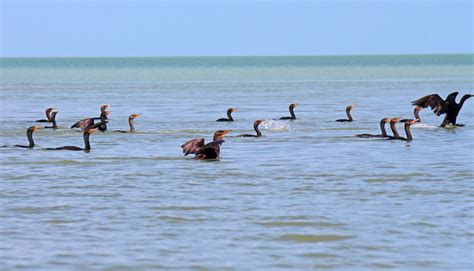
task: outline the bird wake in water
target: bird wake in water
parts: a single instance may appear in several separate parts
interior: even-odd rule
[[[260,125],[261,128],[273,131],[286,131],[290,130],[290,125],[288,122],[276,120],[264,120]]]

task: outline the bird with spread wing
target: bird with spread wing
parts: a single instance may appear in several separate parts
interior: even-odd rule
[[[456,103],[455,99],[459,92],[450,93],[444,101],[438,94],[433,94],[425,96],[419,99],[412,102],[413,105],[418,106],[425,108],[430,107],[437,116],[445,114],[445,117],[440,127],[444,127],[450,124],[454,126],[464,126],[461,124],[457,124],[456,121],[458,115],[465,101],[474,95],[470,94],[466,94],[461,98],[460,103]]]
[[[214,133],[212,142],[205,144],[205,138],[196,138],[184,143],[181,147],[185,156],[191,154],[195,154],[195,158],[199,160],[203,160],[214,159],[218,158],[220,153],[220,147],[224,141],[223,138],[232,130],[219,130]]]

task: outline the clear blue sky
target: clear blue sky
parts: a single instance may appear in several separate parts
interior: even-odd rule
[[[307,1],[295,3],[288,1],[149,1],[90,1],[25,1],[1,0],[1,56],[202,56],[225,55],[324,55],[347,54],[401,54],[424,53],[473,53],[473,1],[415,1]]]

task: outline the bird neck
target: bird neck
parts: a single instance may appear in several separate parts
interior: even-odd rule
[[[385,121],[381,121],[380,124],[380,128],[382,133],[382,137],[383,135],[384,137],[388,134],[386,134],[385,125],[386,122]]]
[[[129,119],[130,132],[134,132],[135,130],[133,122],[133,119]]]
[[[227,111],[227,116],[229,120],[233,121],[232,115],[231,114],[232,112],[231,111]]]
[[[258,127],[260,125],[258,124],[254,124],[254,128],[256,132],[256,136],[259,137],[261,136],[261,133]]]
[[[411,135],[410,127],[411,125],[407,123],[405,123],[404,127],[406,134],[407,138],[406,136],[407,141],[412,140],[413,140],[412,133]]]
[[[50,122],[51,121],[53,125],[52,127],[53,129],[57,129],[56,118],[56,114],[58,113],[54,112],[56,113],[51,114],[51,118]]]
[[[419,121],[417,122],[421,122],[421,120],[419,116],[419,111],[415,109],[414,111],[414,115],[416,119],[417,120]]]
[[[348,118],[349,121],[353,121],[353,119],[351,115],[351,109],[346,109],[346,114]]]
[[[29,142],[29,146],[30,148],[34,147],[33,132],[32,130],[28,130],[27,133],[27,137]]]
[[[398,132],[396,128],[396,124],[395,122],[391,122],[390,125],[390,127],[393,133],[394,137],[398,138],[400,137]]]
[[[294,108],[293,107],[289,107],[289,111],[292,119],[296,119],[295,113],[294,112]]]
[[[91,148],[89,139],[90,135],[89,133],[84,132],[83,136],[84,140],[85,147],[84,150],[90,150]]]
[[[45,114],[46,113],[47,120],[51,122],[52,120],[50,113],[50,110],[46,110]]]
[[[462,107],[465,101],[471,97],[473,96],[469,94],[464,95],[461,99],[460,104],[459,102],[459,107]]]

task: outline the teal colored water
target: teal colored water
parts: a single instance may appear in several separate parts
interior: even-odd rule
[[[0,58],[0,144],[9,146],[0,149],[0,270],[119,270],[181,269],[242,270],[262,269],[303,270],[313,269],[348,270],[465,270],[473,268],[473,224],[474,100],[467,101],[457,120],[466,127],[443,129],[436,127],[443,121],[428,109],[421,111],[422,122],[412,128],[414,142],[359,139],[355,133],[379,133],[379,119],[386,117],[413,117],[412,101],[427,94],[438,93],[444,98],[455,89],[462,94],[474,92],[474,55],[417,55],[407,56],[249,57],[155,58]],[[231,135],[253,132],[252,123],[257,119],[264,119],[261,138],[226,138],[219,161],[205,162],[182,156],[180,145],[196,136],[210,139],[216,129],[232,129]],[[92,152],[47,151],[42,148],[70,145],[82,146],[82,133],[68,128],[78,119],[98,116],[101,104],[112,104],[108,131],[91,135]],[[44,117],[46,107],[57,107],[59,130],[41,129],[33,134],[38,148],[31,150],[10,147],[15,144],[27,144],[25,129]],[[136,134],[118,134],[112,130],[128,128],[127,117],[132,113],[142,113],[136,120]],[[219,123],[214,120],[223,117],[228,106],[237,108],[233,123]],[[352,124],[333,121],[345,117],[345,106],[354,104]],[[298,102],[295,121],[274,120],[289,115],[288,104]]]

